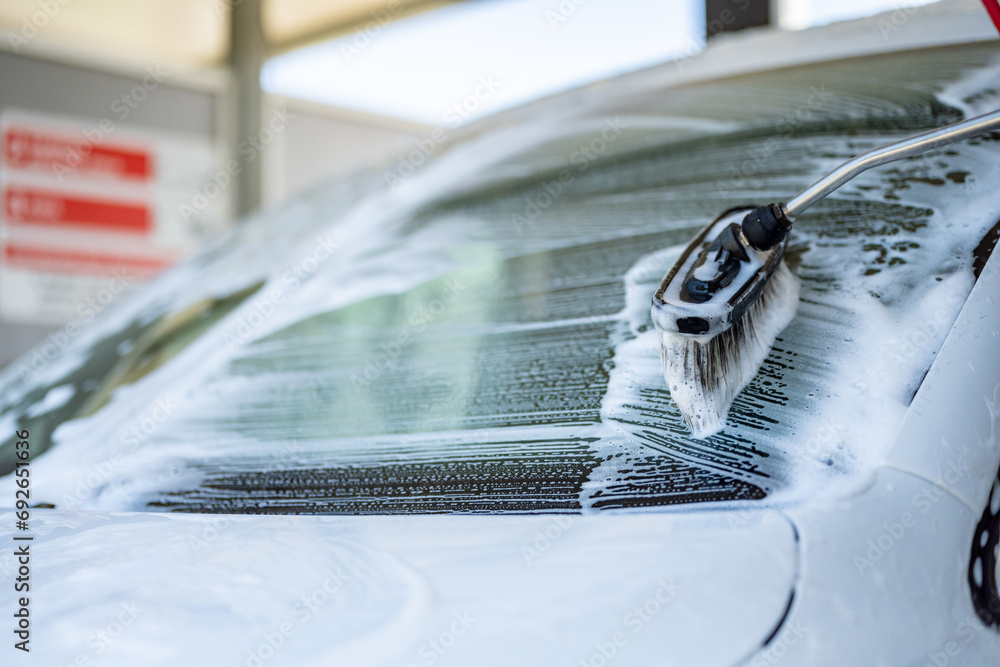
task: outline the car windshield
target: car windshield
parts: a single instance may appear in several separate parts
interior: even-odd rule
[[[690,436],[665,386],[649,311],[651,296],[676,257],[699,229],[730,207],[785,201],[841,162],[876,146],[1000,106],[995,88],[997,48],[990,45],[965,45],[859,58],[685,84],[683,60],[554,97],[473,125],[459,142],[421,137],[399,158],[257,214],[225,239],[144,289],[64,344],[50,342],[8,367],[0,382],[0,435],[30,427],[37,459],[36,499],[57,507],[259,513],[574,512],[767,499],[779,503],[830,492],[878,461],[991,251],[1000,217],[1000,136],[989,135],[867,172],[800,216],[791,235],[786,261],[802,283],[799,310],[748,387],[738,396],[721,433],[701,441]],[[5,474],[13,468],[13,440],[0,443]]]

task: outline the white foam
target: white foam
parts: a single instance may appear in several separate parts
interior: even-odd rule
[[[745,313],[741,322],[742,335],[736,336],[732,328],[708,340],[659,330],[661,361],[667,386],[694,437],[704,439],[721,431],[733,400],[754,377],[781,331],[791,322],[798,304],[799,282],[782,261],[770,278],[764,294]]]
[[[26,411],[27,417],[36,417],[51,411],[64,405],[74,396],[76,392],[74,386],[69,384],[55,386],[46,393],[43,399],[37,402]]]

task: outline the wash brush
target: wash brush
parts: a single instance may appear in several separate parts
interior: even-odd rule
[[[731,209],[701,230],[667,274],[653,298],[651,316],[660,338],[660,354],[667,385],[691,432],[698,439],[720,432],[732,401],[757,372],[779,333],[792,321],[798,302],[799,282],[783,260],[786,237],[796,216],[865,170],[1000,128],[1000,111],[995,111],[868,151],[848,161],[787,202],[763,206]]]

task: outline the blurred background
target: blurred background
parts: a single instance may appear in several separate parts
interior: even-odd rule
[[[745,30],[793,30],[886,11],[904,12],[921,3],[892,0],[431,0],[0,0],[0,345],[0,368],[39,342],[59,348],[131,288],[146,281],[260,207],[365,165],[398,161],[399,172],[433,155],[438,146],[460,135],[472,121],[551,94],[671,60],[690,58],[729,33]]]

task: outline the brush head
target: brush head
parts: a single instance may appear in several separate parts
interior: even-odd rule
[[[791,321],[798,303],[798,281],[783,262],[784,244],[779,241],[764,251],[750,245],[744,230],[760,209],[746,207],[729,210],[705,227],[685,250],[662,282],[653,299],[651,318],[659,333],[664,374],[672,396],[693,434],[701,439],[720,431],[733,399],[753,377],[766,357],[777,335]]]

